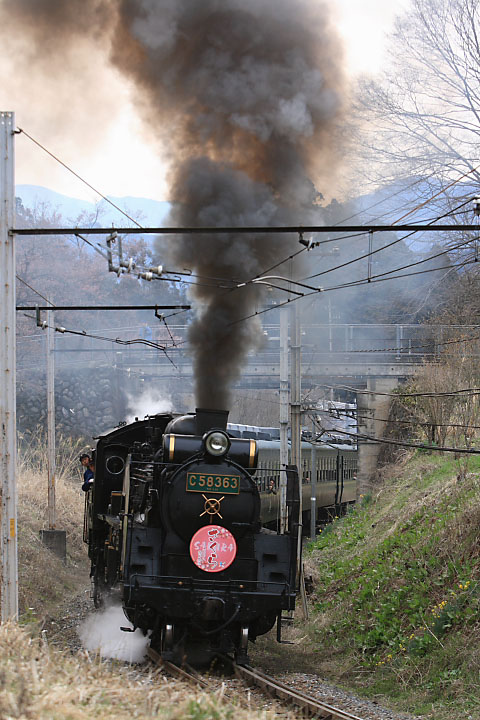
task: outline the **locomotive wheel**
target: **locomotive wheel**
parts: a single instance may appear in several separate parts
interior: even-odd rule
[[[163,627],[162,638],[162,651],[172,651],[174,643],[174,628],[173,624],[168,623]]]
[[[242,626],[240,632],[240,642],[239,646],[241,650],[246,652],[247,651],[249,630],[248,626]]]
[[[239,641],[238,646],[235,651],[235,659],[238,664],[246,664],[248,661],[248,655],[247,651],[248,647],[249,626],[241,626],[239,634]]]

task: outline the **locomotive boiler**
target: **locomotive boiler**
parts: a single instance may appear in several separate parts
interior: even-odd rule
[[[191,660],[208,659],[218,653],[234,653],[239,662],[247,657],[247,642],[268,631],[277,623],[277,639],[281,639],[282,614],[294,610],[298,567],[299,501],[298,475],[293,468],[287,470],[288,527],[282,534],[263,528],[261,522],[261,501],[256,479],[258,453],[256,440],[231,437],[227,430],[227,412],[196,409],[196,413],[175,417],[169,414],[161,414],[121,426],[98,438],[95,454],[95,482],[87,497],[84,538],[88,544],[94,601],[98,607],[108,592],[115,589],[120,593],[124,611],[133,626],[151,635],[151,642],[165,657],[179,661],[186,656]]]

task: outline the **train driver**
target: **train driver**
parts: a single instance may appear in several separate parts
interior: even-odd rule
[[[93,486],[94,478],[94,473],[95,467],[92,459],[89,454],[83,453],[80,457],[80,461],[85,470],[83,476],[83,480],[82,489],[85,493]]]

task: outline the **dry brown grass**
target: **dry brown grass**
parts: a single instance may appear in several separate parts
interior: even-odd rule
[[[243,709],[223,704],[221,693],[210,695],[196,691],[182,682],[165,678],[156,670],[144,671],[102,661],[85,653],[74,657],[50,650],[41,640],[32,638],[15,624],[4,624],[0,629],[0,717],[39,720],[86,720],[90,718],[115,720],[148,719],[161,717],[165,720],[220,720],[258,718],[276,718],[276,714]]]
[[[79,446],[77,442],[62,439],[58,442],[56,488],[56,529],[66,530],[67,546],[67,565],[63,564],[40,540],[39,531],[47,528],[47,467],[46,448],[42,438],[39,434],[22,444],[18,459],[18,514],[19,596],[20,612],[25,613],[30,607],[39,619],[47,613],[51,613],[60,602],[88,583],[88,559],[82,537],[83,525],[84,494],[81,490],[80,472],[78,460]]]

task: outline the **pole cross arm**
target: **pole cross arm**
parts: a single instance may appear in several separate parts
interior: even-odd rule
[[[117,233],[122,235],[133,234],[139,235],[148,234],[176,235],[189,234],[284,234],[292,233],[297,234],[306,232],[313,233],[340,233],[349,232],[358,233],[393,232],[409,232],[418,231],[439,232],[478,231],[478,223],[454,224],[439,224],[417,223],[413,224],[352,225],[292,226],[264,226],[236,227],[227,226],[223,227],[151,227],[139,228],[135,227],[119,228],[113,228]],[[21,236],[62,235],[112,235],[112,227],[107,228],[11,228],[8,234]]]

